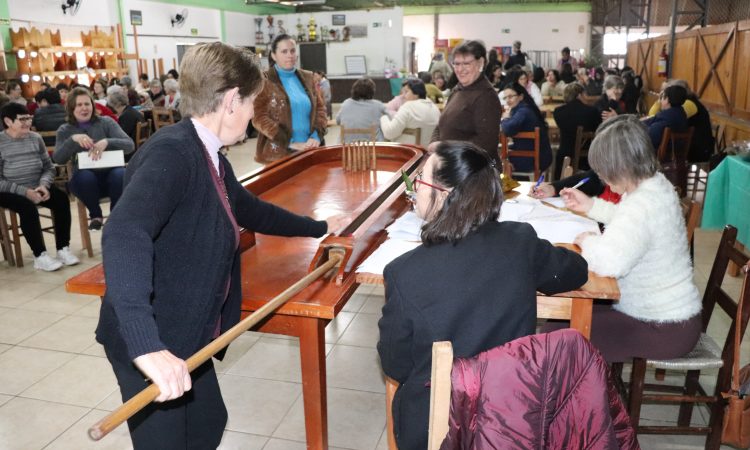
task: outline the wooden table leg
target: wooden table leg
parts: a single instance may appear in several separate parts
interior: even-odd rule
[[[325,327],[328,321],[316,318],[300,318],[299,322],[300,326],[300,349],[306,436],[308,449],[324,450],[328,448],[327,408],[325,347]]]
[[[570,327],[579,331],[582,335],[590,340],[592,315],[593,299],[580,298],[576,298],[572,300]]]

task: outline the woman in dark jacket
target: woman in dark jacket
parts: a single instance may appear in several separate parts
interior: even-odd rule
[[[483,73],[486,51],[484,45],[478,41],[469,41],[457,46],[453,53],[453,63],[454,73],[457,83],[453,88],[441,116],[438,125],[432,135],[431,142],[446,140],[460,140],[472,142],[486,151],[499,163],[499,159],[497,153],[501,107],[498,97],[494,89]]]
[[[577,132],[579,126],[583,127],[583,130],[588,132],[595,131],[598,126],[601,122],[601,117],[597,109],[584,103],[581,98],[584,93],[584,87],[578,83],[571,83],[565,87],[563,96],[566,103],[554,110],[553,116],[560,132],[560,143],[558,151],[556,155],[555,174],[554,179],[559,179],[561,174],[563,159],[567,156],[573,159]],[[588,167],[588,163],[582,162],[580,169]]]
[[[502,191],[493,161],[486,152],[468,142],[439,142],[416,182],[416,211],[427,222],[422,228],[422,245],[396,259],[385,267],[386,302],[379,325],[380,337],[378,348],[383,372],[400,383],[393,402],[394,431],[399,450],[427,449],[428,421],[430,394],[431,349],[433,341],[451,341],[455,357],[468,357],[536,331],[536,292],[557,293],[577,288],[587,281],[587,266],[579,255],[538,238],[530,225],[516,222],[497,222],[502,200]]]
[[[625,104],[622,99],[623,91],[625,86],[621,77],[614,75],[610,75],[605,78],[603,86],[603,92],[600,98],[593,106],[599,110],[603,122],[612,117],[626,113]]]
[[[523,86],[518,83],[514,83],[505,87],[504,97],[509,109],[504,112],[501,124],[502,132],[507,136],[511,137],[520,132],[529,132],[538,127],[540,131],[540,170],[544,172],[551,163],[552,155],[547,124],[542,114]],[[533,172],[534,164],[532,158],[508,156],[515,172]],[[513,145],[509,150],[533,150],[534,143],[532,139],[514,139]]]
[[[241,301],[239,227],[266,234],[319,237],[340,224],[340,218],[318,221],[293,214],[257,198],[240,185],[219,148],[241,139],[253,114],[253,102],[262,85],[262,75],[250,54],[218,42],[190,47],[181,63],[182,112],[185,119],[156,133],[133,158],[127,170],[125,193],[111,215],[103,236],[103,258],[107,289],[102,305],[96,335],[112,365],[125,402],[146,386],[145,376],[159,387],[159,397],[127,422],[135,449],[218,448],[228,417],[211,359],[189,374],[184,360],[239,321]]]

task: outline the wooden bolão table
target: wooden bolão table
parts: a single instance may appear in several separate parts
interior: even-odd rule
[[[411,145],[377,143],[377,167],[375,171],[345,172],[341,166],[341,146],[324,147],[295,154],[253,173],[242,181],[246,188],[263,199],[296,213],[322,219],[340,213],[350,214],[352,221],[339,235],[330,235],[322,239],[277,237],[255,234],[246,230],[241,232],[242,294],[242,311],[243,317],[260,307],[312,270],[331,248],[344,251],[344,261],[338,272],[312,283],[253,330],[299,337],[307,446],[310,450],[328,448],[325,346],[325,327],[339,313],[358,286],[354,270],[385,238],[384,228],[410,208],[405,195],[399,171],[414,172],[425,154],[422,149]],[[67,280],[65,288],[70,292],[103,296],[106,288],[102,264]]]

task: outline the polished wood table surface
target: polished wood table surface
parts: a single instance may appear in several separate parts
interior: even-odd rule
[[[413,174],[423,157],[425,151],[413,145],[377,143],[377,171],[345,172],[341,166],[341,146],[333,146],[297,153],[251,174],[243,181],[243,185],[261,198],[297,213],[320,219],[339,213],[350,214],[351,222],[339,235],[330,235],[322,239],[306,238],[285,238],[256,234],[243,230],[241,234],[242,290],[242,315],[247,316],[309,272],[331,248],[344,249],[344,265],[336,272],[311,284],[257,326],[253,330],[299,337],[307,446],[310,450],[328,448],[325,347],[325,327],[341,310],[358,286],[354,270],[385,238],[385,227],[411,207],[403,194],[404,187],[400,175],[401,169]],[[103,296],[106,288],[102,266],[98,265],[68,280],[65,288],[70,292]]]

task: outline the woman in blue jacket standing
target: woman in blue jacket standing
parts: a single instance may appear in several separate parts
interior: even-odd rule
[[[520,132],[532,132],[537,126],[540,130],[540,170],[545,171],[552,162],[552,155],[548,132],[548,128],[544,117],[524,87],[517,83],[513,83],[506,86],[504,90],[504,96],[507,107],[501,119],[501,130],[507,136],[511,137]],[[531,172],[534,168],[533,158],[508,156],[515,172]],[[508,154],[512,156],[512,150],[533,150],[534,142],[530,139],[515,139]]]

